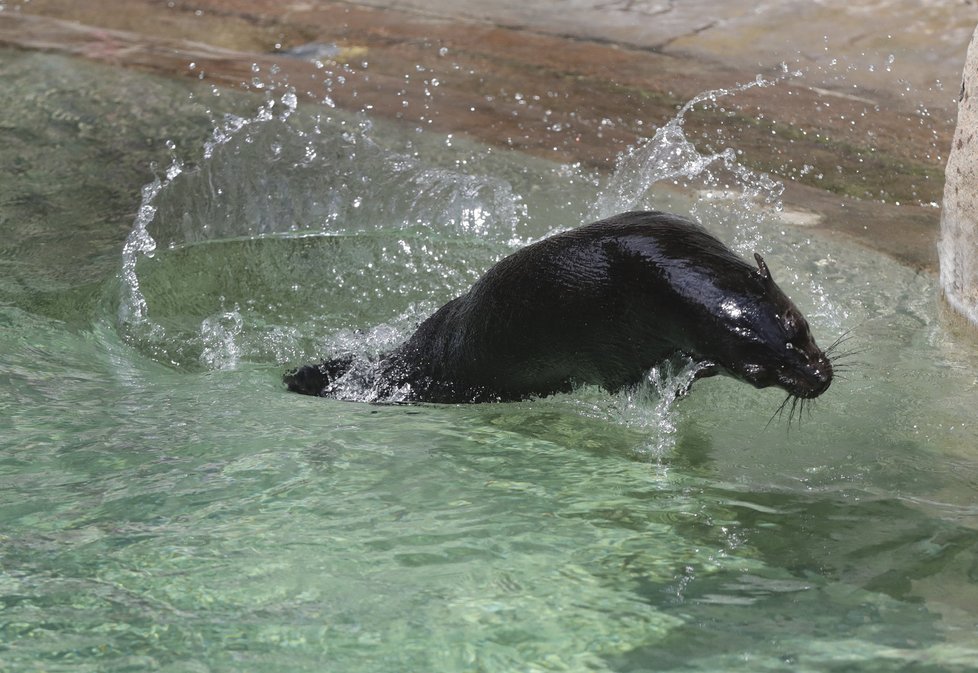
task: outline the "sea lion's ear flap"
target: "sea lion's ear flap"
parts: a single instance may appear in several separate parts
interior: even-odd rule
[[[761,277],[767,281],[771,281],[772,279],[770,272],[766,264],[761,255],[755,252],[754,257],[757,263],[758,267],[758,272]]]

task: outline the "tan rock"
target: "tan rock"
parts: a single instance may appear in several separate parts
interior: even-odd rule
[[[946,300],[956,310],[978,327],[978,136],[978,46],[978,29],[976,29],[967,53],[958,112],[958,119],[947,164],[939,250],[941,283]]]

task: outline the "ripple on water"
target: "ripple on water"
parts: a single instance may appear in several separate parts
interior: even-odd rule
[[[742,252],[759,243],[776,277],[812,318],[819,339],[855,325],[865,365],[834,386],[800,427],[761,429],[780,398],[727,380],[700,380],[682,403],[659,409],[656,395],[611,397],[594,390],[521,404],[462,406],[379,406],[287,395],[278,381],[285,362],[343,348],[370,351],[400,339],[417,319],[469,283],[491,261],[522,242],[583,221],[598,192],[591,175],[455,142],[449,154],[429,153],[425,136],[406,141],[342,116],[314,123],[289,100],[221,126],[199,165],[177,165],[146,194],[114,308],[79,329],[8,306],[0,307],[0,429],[0,592],[4,665],[17,669],[84,670],[616,670],[903,669],[908,666],[968,669],[973,663],[975,516],[974,351],[943,336],[933,314],[934,282],[878,257],[777,224],[749,200],[713,195],[690,202],[635,181],[622,192],[641,206],[672,203],[699,216]],[[680,384],[688,370],[651,380],[649,391]],[[711,164],[717,173],[743,175],[722,151]],[[631,160],[655,162],[655,152],[634,152]]]

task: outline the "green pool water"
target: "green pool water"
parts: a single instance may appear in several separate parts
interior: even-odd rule
[[[624,166],[612,187],[583,171],[331,111],[296,107],[286,91],[262,100],[195,88],[52,56],[2,51],[0,75],[8,92],[0,117],[0,670],[5,671],[955,671],[978,670],[978,347],[939,318],[937,280],[867,251],[784,224],[764,202],[772,186],[713,160],[714,183],[747,179],[751,199],[675,190],[672,176],[654,176],[667,186],[648,190]],[[468,286],[488,265],[520,244],[582,221],[602,207],[638,205],[691,212],[741,252],[762,251],[776,279],[808,316],[823,346],[852,329],[853,365],[800,421],[770,420],[782,396],[724,379],[699,380],[685,399],[666,405],[655,388],[613,397],[596,390],[511,405],[379,405],[291,396],[279,382],[286,367],[334,351],[376,352],[404,337],[421,317]]]

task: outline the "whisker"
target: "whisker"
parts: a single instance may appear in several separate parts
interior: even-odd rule
[[[862,355],[868,352],[867,348],[862,350],[854,351],[847,351],[843,353],[839,353],[825,354],[833,363],[847,361],[854,357]]]
[[[845,376],[840,376],[841,373],[854,371],[858,368],[864,368],[869,365],[866,361],[854,358],[870,351],[870,347],[864,346],[853,347],[852,340],[856,337],[853,327],[846,330],[836,338],[834,342],[823,351],[824,355],[830,361],[834,375],[841,380],[847,380]]]
[[[827,356],[838,355],[842,347],[847,345],[854,337],[851,330],[847,330],[841,334],[830,344],[821,350]],[[850,350],[848,347],[846,350]]]
[[[833,356],[838,356],[844,354],[836,352],[838,349],[855,338],[854,330],[851,328],[846,330],[841,334],[823,351],[826,355]],[[850,350],[845,352],[861,352],[865,349],[859,348],[861,349]]]
[[[859,354],[867,352],[871,349],[867,347],[861,347],[857,348],[851,348],[846,350],[826,349],[824,352],[834,357],[845,357],[854,354]]]
[[[856,356],[869,351],[868,347],[852,348],[850,343],[855,337],[854,329],[850,328],[844,331],[826,348],[822,352],[831,364],[833,377],[841,381],[849,380],[847,373],[853,372],[858,368],[867,366],[867,362],[851,359]],[[787,411],[787,418],[786,428],[789,433],[792,425],[795,421],[800,428],[806,418],[810,420],[813,418],[817,401],[813,398],[801,397],[789,392],[774,411],[765,426],[766,430],[775,420],[782,421]]]
[[[853,329],[850,328],[845,331],[835,339],[835,341],[826,348],[824,352],[830,352],[854,338]]]
[[[854,350],[832,353],[826,352],[825,355],[834,363],[848,360],[854,357],[860,356],[870,351],[867,349],[861,349],[859,350]]]
[[[798,409],[798,402],[799,398],[789,393],[788,396],[781,405],[782,408],[788,412],[788,420],[786,429],[790,432],[792,423],[795,419],[795,413]],[[784,418],[784,414],[779,412],[778,417],[779,420]],[[789,406],[788,402],[792,402]]]
[[[836,371],[853,370],[859,368],[865,368],[869,366],[867,362],[863,360],[849,360],[842,362],[838,362],[835,360],[830,360],[833,370]]]
[[[783,415],[783,413],[788,402],[792,397],[792,393],[788,393],[784,399],[774,412],[769,420],[765,426],[765,429],[770,426],[770,425],[774,420],[776,418],[780,419]]]

